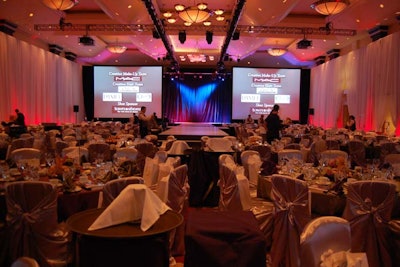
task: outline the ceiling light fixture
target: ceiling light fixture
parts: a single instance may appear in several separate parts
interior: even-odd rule
[[[207,21],[209,17],[213,14],[217,15],[216,20],[221,21],[225,20],[223,16],[224,10],[220,9],[213,11],[209,10],[207,3],[199,3],[196,5],[186,7],[185,5],[181,4],[175,4],[174,8],[178,15],[184,22],[184,26],[189,26],[194,23],[208,22],[205,24],[211,24],[211,22]],[[171,11],[165,11],[163,15],[169,23],[175,23],[176,21]]]
[[[57,10],[67,10],[73,7],[80,2],[77,0],[42,0],[43,4],[52,9]]]
[[[124,53],[127,49],[127,47],[123,45],[117,44],[111,44],[106,47],[108,51],[110,51],[112,53],[116,54],[120,54]]]
[[[267,50],[269,55],[277,57],[284,55],[287,51],[287,49],[283,48],[274,47],[272,48],[271,48]]]
[[[314,2],[310,7],[314,9],[319,13],[327,16],[337,14],[343,11],[350,3],[348,0],[320,0],[316,2]]]

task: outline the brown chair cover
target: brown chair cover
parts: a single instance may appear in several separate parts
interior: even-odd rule
[[[396,220],[391,220],[389,223],[390,233],[391,249],[392,261],[394,267],[395,263],[400,263],[400,220],[398,219]]]
[[[388,182],[380,181],[360,181],[348,184],[348,190],[346,206],[343,215],[344,218],[350,222],[352,239],[352,252],[366,252],[368,261],[370,267],[389,266],[391,261],[390,253],[388,224],[390,219],[395,197],[395,185]]]
[[[142,184],[144,183],[142,178],[140,177],[124,177],[126,178],[121,178],[114,180],[112,180],[106,183],[103,188],[103,200],[102,205],[103,207],[107,207],[120,193],[127,185],[132,184]]]
[[[260,145],[253,145],[249,147],[249,150],[253,150],[259,152],[260,157],[262,161],[267,161],[271,159],[271,155],[272,153],[271,148],[270,146]]]
[[[248,211],[226,211],[204,210],[196,210],[194,209],[189,211],[185,234],[185,240],[186,250],[184,264],[185,267],[223,267],[227,266],[266,267],[265,240],[252,213]]]
[[[63,141],[56,141],[55,144],[55,154],[56,156],[60,156],[61,158],[62,154],[62,150],[65,148],[69,147],[69,144],[67,142]]]
[[[20,149],[15,149],[15,150],[11,152],[10,158],[15,162],[19,161],[17,160],[30,159],[36,159],[40,160],[41,158],[41,151],[37,149],[33,148],[18,148]]]
[[[182,214],[183,215],[187,212],[188,202],[189,189],[187,173],[188,172],[188,168],[186,164],[174,168],[169,177],[168,186],[168,197],[166,203],[171,209]],[[178,255],[184,255],[185,251],[184,240],[184,236],[185,222],[184,222],[174,230],[171,233],[170,246],[171,244],[171,254],[175,256]]]
[[[314,163],[318,163],[318,161],[320,153],[326,150],[327,150],[327,148],[326,141],[321,139],[322,140],[317,140],[313,142],[310,146],[310,162]]]
[[[254,150],[245,150],[240,154],[241,162],[244,168],[244,174],[248,179],[249,177],[249,158],[254,156],[254,155],[260,159],[261,159],[259,152]]]
[[[340,150],[340,144],[338,140],[328,140],[330,139],[326,140],[327,149],[330,150]]]
[[[352,140],[348,142],[348,153],[353,165],[364,166],[366,165],[366,153],[365,146],[363,142],[358,140]]]
[[[227,165],[224,164],[219,167],[220,169],[220,174],[219,185],[220,189],[219,208],[221,210],[229,210],[233,211],[244,210],[248,210],[249,207],[243,207],[242,205],[237,178],[237,174]]]
[[[386,155],[399,153],[396,147],[400,145],[399,144],[392,142],[385,142],[380,144],[380,159],[381,163],[384,163],[384,160]]]
[[[88,146],[89,158],[89,162],[94,162],[100,155],[105,163],[107,161],[111,161],[111,154],[110,145],[106,143],[93,143]]]
[[[9,238],[9,259],[13,261],[22,256],[28,256],[34,258],[39,263],[41,267],[52,266],[62,263],[66,264],[70,260],[69,247],[69,233],[58,225],[57,218],[57,192],[50,183],[38,181],[25,181],[23,182],[15,182],[7,185],[6,190],[7,218],[7,223]]]
[[[124,147],[116,150],[115,154],[112,156],[116,159],[120,157],[124,157],[128,160],[130,160],[135,161],[137,157],[138,153],[137,149],[132,147]]]
[[[283,175],[272,175],[272,198],[275,206],[274,223],[274,227],[272,237],[272,244],[271,251],[272,267],[282,266],[287,267],[296,267],[300,266],[300,236],[306,224],[310,221],[311,215],[309,197],[309,191],[306,182]]]
[[[145,143],[140,143],[134,146],[138,150],[138,154],[136,160],[137,166],[141,174],[143,172],[145,164],[145,158],[147,157],[154,158],[155,154],[157,151],[158,150],[156,146],[152,143],[148,142],[143,142]]]
[[[322,216],[324,217],[319,217],[309,222],[305,227],[300,237],[301,263],[301,267],[320,267],[321,261],[321,255],[329,250],[332,250],[332,252],[347,251],[351,249],[351,235],[349,222],[343,218],[332,216]]]

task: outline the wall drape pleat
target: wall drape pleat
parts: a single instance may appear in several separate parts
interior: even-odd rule
[[[14,114],[14,109],[18,108],[21,112],[25,114],[27,124],[39,124],[43,122],[55,122],[60,124],[67,122],[75,122],[76,115],[73,111],[73,105],[81,105],[81,111],[78,115],[78,122],[84,118],[82,82],[82,71],[80,65],[52,53],[0,32],[0,93],[1,97],[0,114],[0,120],[8,120],[9,116]]]
[[[333,128],[338,127],[337,122],[337,114],[339,113],[341,96],[344,92],[347,96],[347,102],[350,114],[356,116],[357,127],[359,130],[385,132],[400,135],[400,33],[398,32],[378,40],[361,49],[353,51],[312,69],[311,74],[310,107],[314,108],[315,112],[313,120],[315,125],[327,128]]]

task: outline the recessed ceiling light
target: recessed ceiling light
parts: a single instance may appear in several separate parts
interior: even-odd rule
[[[128,9],[132,8],[132,5],[128,5]]]
[[[359,23],[360,23],[360,19],[356,19],[356,22]]]
[[[119,61],[120,60],[116,59],[115,62],[118,63]]]
[[[337,42],[336,45],[339,46],[340,44],[341,43]]]
[[[380,8],[384,8],[384,4],[380,4],[379,6]]]
[[[33,17],[34,15],[34,13],[29,13],[29,17]]]
[[[323,42],[326,42],[326,39],[323,39]]]

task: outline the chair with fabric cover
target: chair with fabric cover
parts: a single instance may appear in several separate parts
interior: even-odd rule
[[[289,176],[274,174],[272,177],[272,189],[271,193],[275,209],[274,220],[274,227],[272,235],[271,258],[272,267],[284,266],[287,267],[296,267],[300,266],[300,236],[305,226],[311,219],[311,207],[308,187],[306,182]]]
[[[189,187],[187,174],[188,170],[188,166],[185,164],[179,166],[172,170],[170,174],[160,179],[157,191],[161,199],[173,210],[183,215],[187,212],[188,204]],[[171,232],[170,244],[171,248],[171,255],[184,255],[184,234],[185,224],[184,222],[177,228]]]
[[[366,162],[366,153],[365,146],[363,142],[358,140],[350,140],[348,143],[348,153],[353,165],[361,166],[365,166]]]
[[[350,225],[348,221],[342,218],[333,216],[323,216],[314,219],[307,224],[303,230],[300,237],[300,249],[301,267],[321,267],[321,256],[330,249],[332,252],[349,251],[351,248],[351,238]]]
[[[400,252],[399,254],[400,248],[400,219],[394,219],[389,222],[390,236],[391,249],[392,249],[390,254],[392,255],[392,263],[399,263],[400,261]]]
[[[106,143],[92,143],[88,145],[89,158],[89,162],[93,162],[101,158],[101,160],[105,162],[107,161],[111,161],[111,154],[110,145]]]
[[[385,142],[380,144],[380,159],[381,163],[384,163],[386,155],[393,154],[395,154],[400,153],[400,151],[397,151],[397,149],[399,146],[399,144],[392,142]]]
[[[21,138],[13,139],[9,145],[7,150],[6,159],[9,159],[12,151],[16,150],[14,149],[25,148],[31,148],[33,147],[34,137],[32,136],[28,138]]]
[[[244,175],[248,178],[250,186],[250,188],[252,187],[256,188],[257,186],[259,173],[262,162],[259,152],[252,150],[246,150],[241,153],[241,162],[244,168]]]
[[[146,135],[144,139],[148,142],[153,143],[155,145],[157,145],[158,140],[158,136],[153,134],[148,134],[150,135]]]
[[[43,267],[48,266],[65,265],[71,261],[70,233],[65,230],[64,224],[58,224],[57,213],[57,198],[58,192],[49,182],[35,181],[12,182],[6,186],[7,223],[9,238],[9,260],[14,261],[20,257],[25,256],[32,257]]]
[[[103,190],[103,196],[102,207],[107,207],[120,193],[127,185],[132,184],[142,184],[144,183],[143,178],[139,177],[131,176],[133,177],[126,177],[113,180],[109,181],[104,185]]]
[[[17,161],[21,160],[38,159],[40,162],[41,156],[41,151],[37,149],[31,148],[20,148],[11,152],[10,159],[14,161],[15,162],[19,162]]]
[[[349,183],[347,187],[348,192],[345,209],[342,217],[349,221],[351,229],[352,243],[352,252],[366,252],[368,261],[370,267],[378,267],[385,263],[385,266],[390,266],[391,260],[390,253],[389,230],[388,225],[390,220],[395,198],[396,188],[394,184],[384,181],[356,181],[358,182]]]
[[[340,145],[338,140],[327,139],[326,141],[327,149],[328,150],[340,150]]]
[[[168,153],[165,151],[157,151],[155,154],[154,158],[158,160],[159,163],[164,163],[168,157]]]
[[[62,150],[65,148],[69,147],[69,144],[67,142],[63,141],[56,141],[55,144],[55,154],[56,156],[60,156],[61,158],[62,154]]]
[[[122,148],[118,148],[114,154],[114,156],[113,154],[114,159],[123,158],[127,158],[125,159],[130,160],[135,161],[137,157],[138,153],[137,149],[133,147],[124,147]]]
[[[280,161],[285,158],[288,159],[296,159],[300,161],[304,161],[303,157],[303,153],[299,150],[293,149],[283,149],[285,150],[278,151],[278,161]]]
[[[231,135],[229,136],[225,136],[221,138],[225,139],[230,140],[232,144],[232,148],[233,147],[237,144],[238,141],[236,137],[235,136],[231,136]]]
[[[310,162],[315,163],[316,161],[317,163],[320,156],[320,153],[326,150],[327,150],[327,148],[326,141],[322,139],[318,139],[311,143],[310,148]]]
[[[232,147],[232,143],[230,140],[223,138],[209,138],[207,141],[205,150],[207,151],[222,152],[233,152]]]
[[[79,163],[81,164],[83,162],[88,162],[89,158],[89,152],[87,148],[83,147],[68,147],[63,149],[61,155],[63,156],[61,157],[66,157],[75,159],[77,158]]]
[[[72,135],[68,135],[66,136],[65,136],[61,139],[64,139],[62,140],[68,143],[76,141],[76,137]]]
[[[328,150],[321,152],[320,157],[320,158],[323,162],[324,160],[328,161],[334,159],[340,158],[341,156],[344,160],[344,163],[346,163],[348,158],[348,156],[347,152],[339,150]]]
[[[34,259],[30,257],[21,257],[17,259],[12,263],[11,267],[40,267],[37,261]]]
[[[384,163],[395,164],[396,164],[400,163],[400,154],[390,154],[386,155],[384,159]]]
[[[258,222],[260,230],[261,230],[265,238],[267,250],[271,245],[273,221],[273,212],[274,208],[272,203],[256,197],[252,197],[250,193],[249,182],[247,178],[243,174],[242,167],[232,164],[228,157],[227,161],[219,166],[220,177],[219,182],[220,191],[219,206],[219,210],[224,211],[238,211],[243,210],[251,211],[254,215]]]
[[[148,142],[141,142],[143,143],[136,144],[135,147],[137,149],[138,153],[136,160],[137,166],[140,172],[143,173],[144,171],[146,157],[153,158],[158,150],[156,146],[152,143]]]
[[[252,145],[250,146],[249,146],[248,150],[253,150],[258,152],[260,157],[262,161],[269,161],[271,158],[272,153],[271,148],[270,146],[262,145]]]

